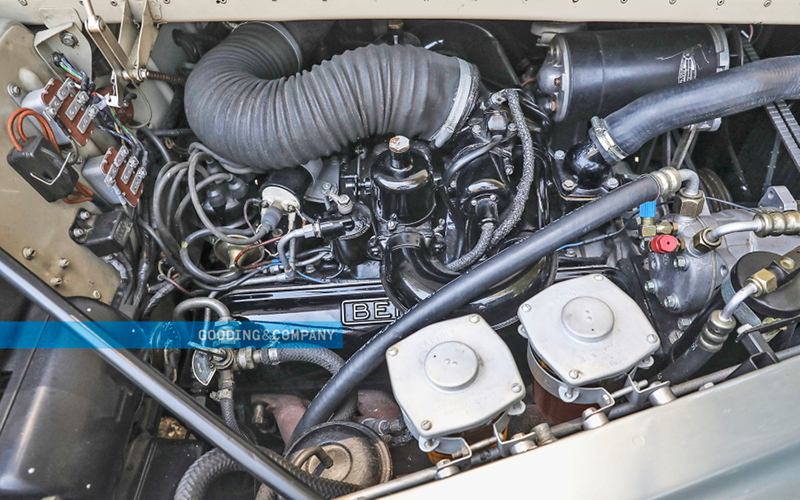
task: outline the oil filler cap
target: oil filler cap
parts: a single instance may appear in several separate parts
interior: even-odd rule
[[[562,320],[568,332],[573,335],[579,340],[590,342],[599,341],[611,333],[614,325],[614,314],[610,307],[602,300],[592,297],[579,297],[569,301],[562,309]]]
[[[428,378],[434,385],[443,390],[461,390],[473,382],[478,373],[478,358],[474,350],[464,343],[456,341],[448,341],[437,345],[428,352],[425,362],[425,371]]]

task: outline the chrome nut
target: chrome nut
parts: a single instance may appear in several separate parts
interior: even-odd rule
[[[700,215],[705,205],[705,196],[701,193],[695,196],[686,195],[686,188],[682,188],[678,192],[675,197],[673,205],[674,212],[683,216],[695,218]]]
[[[721,243],[721,239],[714,241],[710,240],[708,236],[713,229],[709,227],[702,230],[694,235],[693,240],[693,246],[699,251],[704,254],[709,252],[719,247]]]
[[[745,285],[750,284],[755,284],[758,288],[757,297],[773,291],[777,288],[777,278],[775,274],[766,269],[761,269],[749,277],[745,280]]]

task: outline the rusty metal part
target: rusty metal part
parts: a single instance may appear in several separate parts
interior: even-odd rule
[[[284,394],[253,394],[250,401],[255,405],[260,404],[264,405],[263,410],[272,413],[284,442],[288,443],[297,424],[304,414],[306,409],[307,401],[296,396]]]
[[[384,391],[372,390],[358,390],[358,410],[359,414],[365,417],[380,419],[393,419],[401,414],[400,409],[392,396]]]

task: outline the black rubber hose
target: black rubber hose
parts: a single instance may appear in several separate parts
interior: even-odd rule
[[[231,472],[244,471],[245,469],[219,449],[213,449],[194,462],[182,477],[177,487],[174,500],[204,500],[210,487],[217,479]],[[331,499],[357,491],[359,486],[352,484],[333,480],[310,474],[295,466],[278,454],[263,447],[262,451],[298,480],[326,499]]]
[[[704,366],[716,353],[705,349],[696,342],[695,342],[679,357],[660,372],[655,378],[658,381],[668,380],[673,385],[683,382],[687,380]]]
[[[296,48],[285,34],[268,24],[250,23],[241,26],[201,59],[190,75],[186,85],[185,108],[190,126],[205,144],[225,158],[262,170],[295,166],[335,153],[353,141],[380,134],[391,133],[420,138],[441,146],[470,114],[478,93],[478,71],[466,62],[417,47],[404,46],[372,45],[338,55],[311,70],[289,77],[297,71]]]
[[[660,381],[669,380],[673,385],[683,382],[700,370],[722,347],[737,322],[731,318],[725,321],[721,319],[721,310],[715,310],[710,314],[701,331],[690,347],[655,376],[654,381]]]
[[[751,63],[704,78],[694,80],[645,95],[606,117],[605,122],[609,133],[614,142],[628,155],[634,153],[648,140],[671,130],[710,119],[739,113],[780,99],[797,99],[800,95],[800,56],[785,56]],[[605,154],[607,160],[611,159]]]
[[[169,151],[166,147],[163,141],[149,127],[146,126],[139,129],[156,147],[163,158],[165,163],[169,163],[173,160]]]
[[[168,282],[164,282],[162,287],[155,291],[145,307],[141,315],[141,319],[145,320],[148,319],[151,314],[162,301],[173,292],[179,288],[172,283]],[[191,282],[191,277],[186,275],[180,275],[175,281],[176,284],[182,287],[186,286]]]
[[[452,311],[475,299],[492,286],[531,266],[563,245],[573,242],[612,219],[645,202],[655,200],[659,195],[659,186],[652,176],[644,176],[637,180],[582,206],[536,232],[530,237],[503,250],[467,271],[418,304],[371,339],[351,357],[342,369],[328,381],[309,406],[294,432],[294,436],[298,436],[311,427],[325,421],[360,382],[382,363],[385,351],[395,343],[422,328],[445,317]]]

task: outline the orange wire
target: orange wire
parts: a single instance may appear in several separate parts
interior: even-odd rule
[[[12,142],[17,150],[22,150],[22,146],[14,133],[14,127],[15,121],[18,133],[23,142],[27,142],[28,138],[24,133],[22,128],[24,118],[30,116],[34,117],[42,128],[42,132],[46,139],[50,141],[60,154],[60,148],[56,142],[54,134],[51,127],[45,118],[30,108],[20,108],[13,112],[9,119],[7,126],[7,130]]]
[[[267,241],[257,244],[249,246],[245,248],[235,257],[234,262],[234,266],[238,268],[238,262],[240,258],[248,251],[257,248],[268,245],[268,244],[273,243],[281,239],[283,236],[278,236],[280,237],[273,238]],[[247,269],[257,267],[256,264],[260,264],[260,259],[257,263],[242,269]]]

